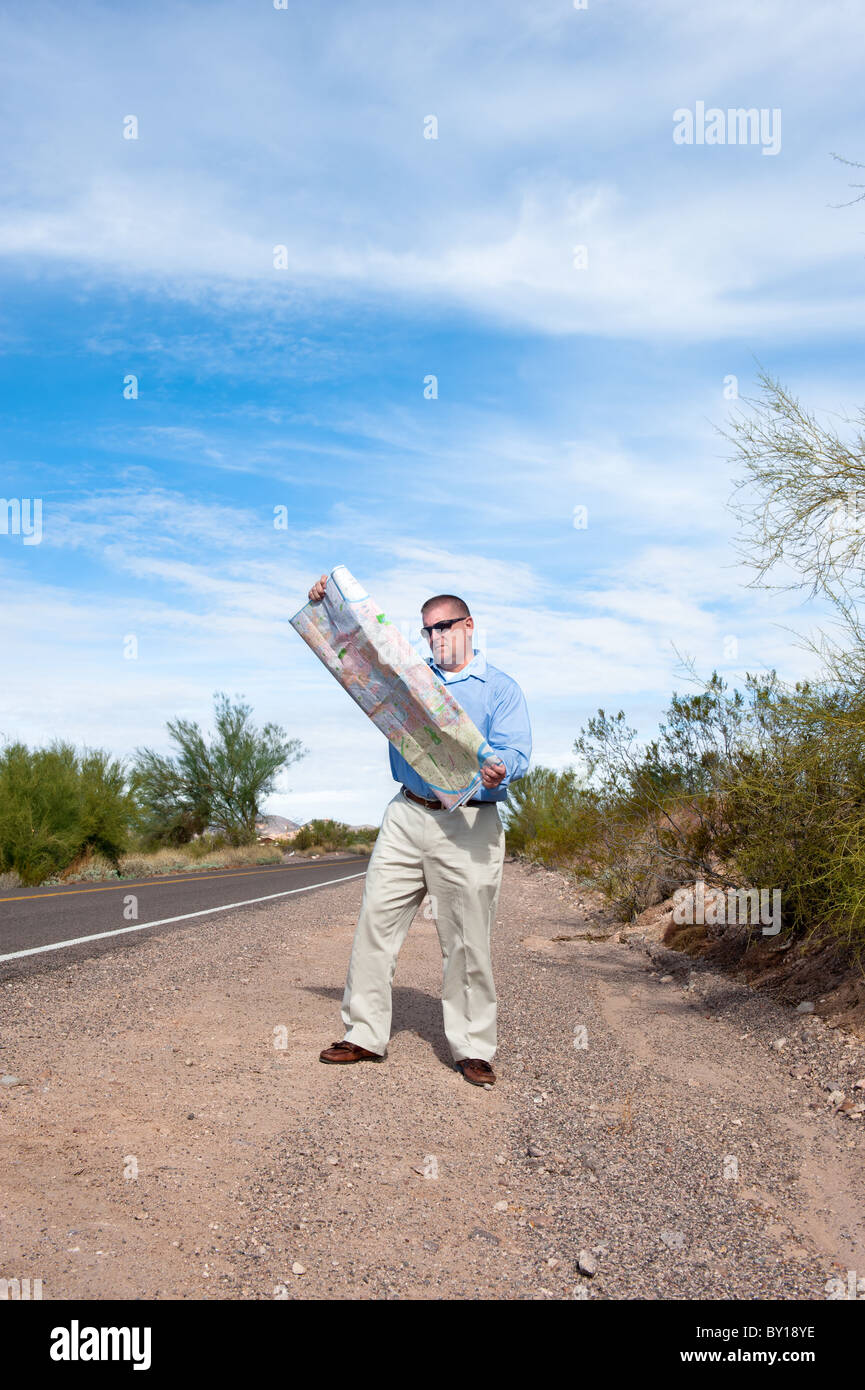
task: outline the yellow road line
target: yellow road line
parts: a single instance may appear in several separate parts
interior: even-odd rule
[[[50,898],[61,896],[111,891],[116,891],[133,887],[160,886],[178,883],[202,881],[219,877],[220,881],[224,879],[267,872],[295,870],[309,866],[310,860],[307,864],[270,866],[263,866],[259,869],[232,872],[228,873],[220,870],[198,875],[186,874],[176,878],[158,877],[142,881],[124,880],[118,883],[99,887],[36,893],[11,897],[0,897],[0,907],[3,903],[10,902]],[[332,863],[353,861],[328,861]]]

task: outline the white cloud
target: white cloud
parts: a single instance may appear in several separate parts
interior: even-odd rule
[[[50,40],[37,40],[28,19],[6,17],[7,92],[22,138],[6,152],[8,202],[0,228],[0,251],[26,275],[47,264],[205,301],[215,296],[247,311],[310,297],[447,305],[541,333],[649,337],[734,337],[763,331],[797,336],[859,328],[863,295],[849,283],[819,282],[861,256],[858,220],[826,207],[847,188],[842,170],[830,161],[825,139],[856,151],[858,126],[842,79],[861,70],[865,41],[861,25],[826,26],[815,9],[724,7],[721,15],[685,16],[680,8],[631,2],[614,15],[508,5],[473,16],[455,4],[434,15],[421,10],[397,33],[388,8],[340,6],[338,20],[271,13],[240,21],[230,7],[178,10],[151,10],[128,45],[128,21],[97,11],[55,12]],[[775,160],[754,149],[672,147],[672,111],[697,99],[784,108],[788,143]],[[122,140],[120,120],[130,110],[140,115],[140,139]],[[421,122],[430,109],[440,117],[440,138],[425,142]],[[272,247],[288,246],[289,271],[273,270]],[[588,270],[573,268],[573,245],[586,243]],[[799,74],[807,73],[816,98],[805,108]]]

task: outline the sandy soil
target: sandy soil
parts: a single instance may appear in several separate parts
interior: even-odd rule
[[[395,981],[393,1033],[386,1062],[324,1067],[317,1053],[343,1034],[338,1012],[363,880],[153,935],[79,963],[22,963],[0,988],[4,1023],[0,1070],[19,1079],[0,1088],[0,1277],[42,1278],[44,1299],[695,1298],[825,1299],[830,1276],[865,1278],[863,1124],[854,1107],[865,1099],[865,1050],[861,1041],[666,948],[656,932],[635,927],[621,935],[555,874],[508,861],[493,947],[500,1020],[493,1089],[473,1088],[453,1067],[440,1023],[441,956],[433,922],[418,914],[400,958]]]

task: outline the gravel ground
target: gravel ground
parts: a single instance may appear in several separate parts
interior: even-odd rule
[[[44,1299],[821,1299],[829,1277],[865,1276],[863,1121],[836,1108],[865,1100],[865,1048],[862,1043],[632,932],[621,935],[556,873],[508,861],[493,942],[500,1032],[494,1088],[472,1087],[454,1070],[441,1027],[441,957],[434,924],[419,913],[400,956],[394,988],[393,1032],[386,1062],[323,1067],[317,1053],[343,1034],[338,1012],[363,879],[106,948],[78,964],[40,957],[8,967],[0,992],[5,1017],[0,1069],[19,1081],[1,1085],[0,1277],[42,1278]]]

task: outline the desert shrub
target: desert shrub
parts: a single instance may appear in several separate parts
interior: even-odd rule
[[[136,810],[126,785],[123,764],[100,749],[77,752],[71,744],[55,741],[49,748],[30,750],[21,742],[9,743],[0,753],[0,872],[16,872],[23,884],[34,885],[64,870],[89,851],[115,864],[129,844],[136,821]]]
[[[291,850],[315,853],[321,853],[345,850],[367,852],[377,836],[377,830],[353,829],[346,824],[329,818],[315,818],[303,825],[290,842]]]
[[[194,861],[202,860],[225,848],[229,844],[224,834],[211,834],[207,833],[191,840],[184,846],[184,854]]]
[[[582,731],[573,748],[586,760],[586,777],[539,767],[512,786],[506,817],[509,848],[532,859],[573,870],[576,877],[599,889],[623,916],[631,918],[696,878],[716,887],[754,887],[781,891],[781,928],[798,934],[823,926],[859,949],[865,946],[865,697],[842,686],[810,683],[784,686],[774,674],[745,678],[744,690],[731,692],[715,672],[698,695],[673,696],[656,739],[641,744],[621,713],[610,717],[601,709]]]
[[[510,785],[508,799],[501,807],[508,852],[520,854],[528,859],[553,864],[566,864],[585,851],[594,834],[597,797],[581,783],[575,770],[569,768],[561,773],[540,765],[529,770],[526,775]]]
[[[716,849],[724,826],[722,795],[731,767],[749,743],[749,714],[763,698],[763,687],[756,681],[749,688],[750,703],[740,691],[728,695],[726,683],[714,672],[702,692],[684,696],[674,693],[656,738],[643,745],[621,711],[610,717],[603,709],[582,729],[573,749],[584,759],[592,795],[585,798],[586,814],[577,874],[602,891],[621,914],[631,917],[669,895],[677,887],[699,877],[708,882],[727,882]]]
[[[164,848],[153,851],[136,850],[121,856],[117,865],[97,855],[85,855],[76,860],[64,874],[64,880],[99,880],[109,878],[133,879],[193,872],[200,869],[268,865],[282,862],[283,852],[276,846],[261,846],[257,845],[234,847],[227,845],[209,850],[206,855],[192,856],[189,844],[174,849]]]
[[[718,850],[739,882],[782,890],[782,924],[797,932],[822,924],[849,941],[865,940],[865,709],[855,693],[802,683],[790,691],[776,691],[763,707],[754,747],[733,766],[723,798],[723,831],[718,838]]]

